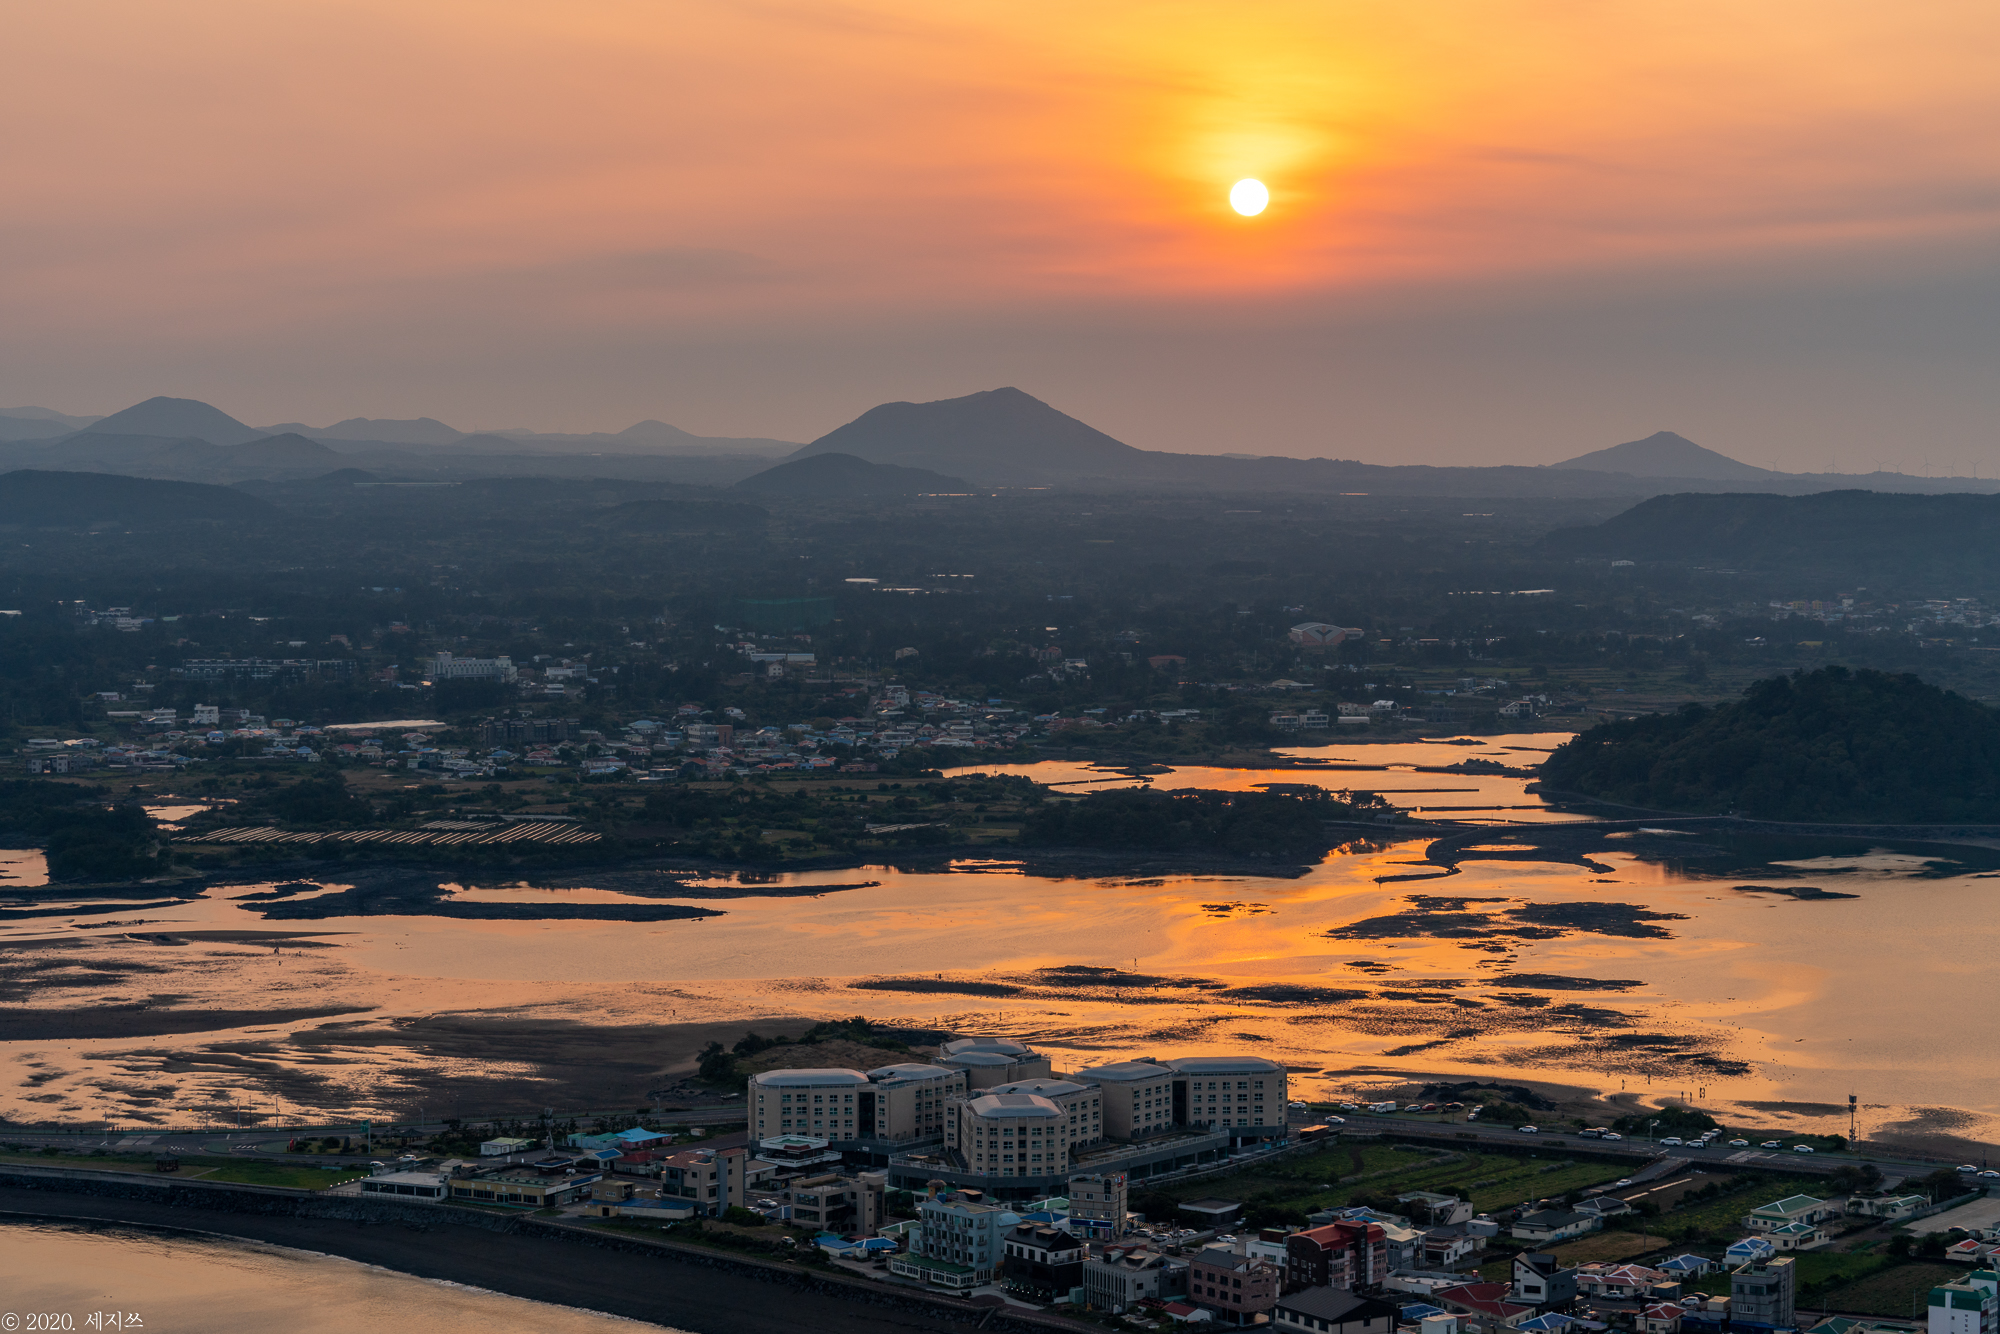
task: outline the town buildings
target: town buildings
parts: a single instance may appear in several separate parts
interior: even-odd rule
[[[1221,1322],[1238,1325],[1261,1323],[1277,1303],[1285,1272],[1280,1266],[1258,1258],[1239,1254],[1225,1247],[1211,1246],[1196,1252],[1189,1260],[1188,1298],[1215,1313]]]
[[[1927,1302],[1928,1334],[1995,1334],[2000,1328],[2000,1273],[1982,1269],[1976,1270],[1960,1280],[1930,1289]]]
[[[1050,1225],[1022,1222],[1003,1239],[1002,1278],[1009,1288],[1044,1301],[1066,1296],[1082,1284],[1084,1265],[1088,1251],[1086,1242],[1066,1229]]]
[[[1731,1273],[1730,1318],[1732,1327],[1765,1326],[1775,1329],[1789,1329],[1794,1325],[1796,1293],[1796,1262],[1790,1257],[1775,1257],[1745,1264]]]

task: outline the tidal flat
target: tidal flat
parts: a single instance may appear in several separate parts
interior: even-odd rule
[[[1772,1127],[1844,1131],[1847,1094],[1860,1096],[1863,1131],[1913,1142],[1993,1139],[2000,1101],[1964,1016],[1996,967],[1983,943],[2000,928],[2000,851],[1972,839],[1829,836],[1675,821],[1595,823],[1534,793],[1518,773],[1436,781],[1417,766],[1513,753],[1504,737],[1369,748],[1367,779],[1402,806],[1445,797],[1464,827],[1356,836],[1311,867],[1250,872],[1053,868],[1004,855],[782,873],[625,869],[561,885],[466,885],[429,872],[202,886],[178,896],[37,898],[48,913],[0,920],[0,1114],[11,1120],[175,1124],[240,1114],[259,1097],[330,1118],[636,1106],[676,1087],[704,1043],[861,1013],[922,1043],[939,1033],[998,1033],[1035,1043],[1065,1068],[1110,1057],[1254,1050],[1290,1066],[1300,1096],[1326,1097],[1442,1080],[1535,1080],[1616,1101],[1671,1096]],[[1035,770],[1061,790],[1144,782],[1164,789],[1309,782],[1335,789],[1362,785],[1329,763],[1327,770],[1185,770],[1139,775],[1053,764]]]

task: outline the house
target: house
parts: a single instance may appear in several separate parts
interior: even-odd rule
[[[1485,1238],[1470,1231],[1465,1222],[1427,1229],[1423,1234],[1422,1249],[1422,1261],[1425,1267],[1433,1269],[1449,1269],[1484,1248]]]
[[[1731,1245],[1725,1252],[1725,1264],[1734,1266],[1749,1262],[1768,1259],[1775,1254],[1777,1249],[1774,1243],[1762,1237],[1747,1237]]]
[[[479,1150],[481,1156],[503,1156],[527,1152],[537,1147],[537,1141],[523,1138],[497,1138],[480,1143]]]
[[[1979,1264],[1987,1261],[2000,1251],[2000,1246],[1974,1238],[1969,1237],[1947,1248],[1944,1258],[1949,1261],[1962,1263]]]
[[[1602,1228],[1603,1218],[1564,1210],[1549,1209],[1536,1211],[1520,1217],[1511,1228],[1511,1234],[1514,1238],[1534,1244],[1547,1245],[1578,1237]]]
[[[1828,1239],[1822,1229],[1815,1225],[1802,1222],[1795,1222],[1771,1229],[1762,1235],[1780,1251],[1805,1250],[1824,1244]]]
[[[1456,1196],[1420,1191],[1415,1191],[1396,1196],[1396,1203],[1408,1206],[1410,1218],[1434,1226],[1441,1226],[1464,1223],[1472,1219],[1473,1211],[1470,1202]]]
[[[1600,1195],[1582,1201],[1575,1206],[1576,1212],[1597,1217],[1601,1220],[1632,1214],[1637,1212],[1630,1203],[1623,1199],[1608,1195]]]
[[[1554,1256],[1538,1252],[1525,1252],[1514,1256],[1510,1294],[1511,1301],[1542,1311],[1567,1307],[1573,1304],[1578,1293],[1577,1270],[1564,1268]]]
[[[1576,1274],[1578,1290],[1593,1297],[1620,1299],[1642,1298],[1678,1283],[1678,1278],[1664,1271],[1634,1264],[1594,1264],[1580,1267]]]
[[[1890,1197],[1852,1197],[1847,1202],[1847,1213],[1895,1221],[1905,1218],[1927,1207],[1930,1203],[1924,1195],[1902,1195]]]
[[[1553,1312],[1548,1312],[1519,1322],[1513,1327],[1522,1334],[1564,1334],[1573,1327],[1579,1326],[1582,1322],[1575,1317]]]
[[[1745,1226],[1756,1232],[1767,1232],[1797,1223],[1816,1224],[1838,1215],[1843,1210],[1840,1204],[1805,1195],[1794,1195],[1756,1208],[1743,1219]]]
[[[1659,1263],[1655,1268],[1675,1279],[1704,1275],[1718,1267],[1717,1262],[1702,1256],[1691,1254],[1684,1254]]]
[[[1498,1323],[1508,1323],[1533,1314],[1534,1308],[1511,1300],[1511,1285],[1497,1282],[1476,1282],[1434,1290],[1432,1300],[1450,1309]]]
[[[1317,1334],[1396,1334],[1399,1310],[1390,1303],[1358,1295],[1346,1289],[1314,1287],[1280,1298],[1272,1309],[1271,1324],[1274,1329],[1284,1331],[1313,1331]]]
[[[1684,1310],[1678,1303],[1660,1302],[1645,1305],[1638,1314],[1636,1325],[1639,1334],[1678,1334]]]

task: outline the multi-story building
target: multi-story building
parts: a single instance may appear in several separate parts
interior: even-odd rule
[[[1174,1126],[1174,1072],[1165,1066],[1136,1059],[1078,1070],[1073,1076],[1074,1082],[1097,1085],[1101,1091],[1105,1138],[1131,1140],[1167,1131]]]
[[[1376,1287],[1385,1280],[1389,1272],[1387,1237],[1380,1223],[1351,1221],[1333,1223],[1291,1234],[1287,1239],[1286,1286],[1292,1290],[1315,1287],[1333,1287],[1354,1290]]]
[[[1928,1334],[1995,1334],[2000,1328],[2000,1273],[1986,1270],[1976,1270],[1961,1280],[1931,1289],[1928,1301]]]
[[[1017,1042],[992,1037],[968,1037],[944,1043],[936,1060],[939,1065],[964,1071],[968,1078],[968,1087],[974,1091],[1033,1078],[1048,1078],[1053,1074],[1050,1059]]]
[[[919,1202],[919,1224],[908,1252],[893,1259],[889,1268],[895,1273],[952,1288],[973,1288],[992,1281],[1003,1258],[1002,1237],[1020,1221],[1019,1215],[984,1200],[979,1191],[955,1192]]]
[[[509,657],[503,656],[491,659],[469,658],[458,658],[446,651],[440,651],[433,658],[422,661],[428,677],[431,681],[454,680],[492,680],[512,682],[518,679],[517,669]]]
[[[1170,1299],[1188,1295],[1190,1263],[1138,1246],[1112,1246],[1089,1256],[1084,1263],[1083,1282],[1086,1303],[1093,1308],[1119,1314],[1134,1309],[1142,1299]]]
[[[1279,1063],[1259,1057],[1194,1057],[1175,1059],[1166,1063],[1177,1077],[1173,1087],[1175,1120],[1190,1126],[1224,1129],[1235,1143],[1250,1139],[1282,1138],[1285,1134],[1288,1083],[1285,1068]]]
[[[1765,1326],[1790,1330],[1795,1322],[1796,1277],[1795,1262],[1791,1257],[1777,1257],[1748,1263],[1733,1271],[1731,1277],[1730,1323],[1732,1327]]]
[[[883,1223],[886,1177],[880,1173],[864,1172],[852,1176],[830,1173],[795,1180],[790,1183],[790,1219],[798,1225],[845,1232],[872,1233]]]
[[[1189,1299],[1215,1312],[1220,1320],[1237,1325],[1261,1323],[1260,1317],[1267,1319],[1278,1299],[1284,1270],[1262,1259],[1239,1254],[1223,1246],[1209,1246],[1195,1253],[1189,1260]]]
[[[751,1159],[746,1149],[697,1149],[669,1155],[661,1160],[661,1197],[691,1202],[702,1216],[720,1216],[730,1207],[743,1205],[750,1186]]]
[[[1069,1080],[1048,1077],[1025,1080],[994,1086],[987,1092],[1000,1095],[1028,1095],[1045,1097],[1062,1109],[1067,1119],[1067,1136],[1073,1149],[1094,1144],[1103,1139],[1102,1091],[1093,1086]]]
[[[915,1144],[941,1139],[951,1114],[948,1104],[965,1095],[965,1072],[916,1062],[882,1067],[865,1073],[845,1068],[768,1071],[751,1076],[747,1096],[752,1136],[759,1139],[791,1134],[806,1135],[856,1147]]]
[[[1038,1095],[986,1093],[953,1103],[957,1116],[946,1136],[946,1148],[955,1150],[973,1174],[997,1177],[1043,1177],[1067,1173],[1071,1153],[1067,1115],[1053,1100]]]
[[[1115,1240],[1125,1235],[1129,1227],[1128,1180],[1124,1173],[1089,1173],[1070,1176],[1067,1186],[1067,1196],[1070,1202],[1070,1229],[1094,1240]]]
[[[1064,1228],[1023,1222],[1015,1226],[1003,1239],[1002,1280],[1010,1289],[1044,1300],[1067,1296],[1071,1290],[1082,1285],[1083,1266],[1087,1253],[1086,1243]]]

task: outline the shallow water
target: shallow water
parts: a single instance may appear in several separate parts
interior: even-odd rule
[[[611,1334],[615,1331],[654,1331],[663,1327],[412,1276],[328,1255],[236,1239],[121,1228],[90,1230],[55,1223],[0,1223],[0,1309],[26,1320],[30,1314],[69,1315],[68,1330],[142,1328],[155,1334],[360,1334],[383,1330],[478,1330],[488,1334]],[[116,1324],[101,1318],[116,1312]]]
[[[1844,1113],[1847,1093],[1861,1096],[1864,1127],[1914,1122],[1979,1134],[1999,1108],[1981,999],[1994,981],[2000,851],[1723,837],[1671,829],[1623,832],[1576,853],[1559,840],[1597,837],[1524,792],[1525,779],[1422,774],[1391,768],[1368,772],[1177,770],[1154,786],[1249,786],[1259,782],[1478,788],[1487,820],[1454,874],[1423,860],[1430,838],[1344,847],[1302,876],[1045,877],[996,857],[937,873],[880,867],[709,882],[786,888],[880,883],[810,895],[681,899],[724,915],[676,922],[478,921],[416,916],[269,922],[238,886],[166,909],[0,923],[0,957],[37,968],[44,986],[18,1000],[96,1014],[117,1005],[229,1012],[204,1029],[166,1036],[1,1043],[0,1115],[187,1121],[238,1105],[245,1083],[282,1084],[286,1100],[336,1113],[406,1114],[443,1082],[531,1106],[610,1094],[592,1106],[629,1105],[692,1055],[665,1041],[593,1058],[582,1033],[575,1058],[508,1042],[455,1042],[447,1023],[492,1016],[613,1028],[789,1015],[847,1016],[1030,1038],[1067,1069],[1114,1053],[1171,1055],[1249,1049],[1287,1062],[1311,1095],[1379,1087],[1416,1074],[1538,1079],[1651,1097],[1684,1094],[1705,1105],[1820,1104],[1756,1112],[1760,1124]],[[1508,738],[1478,746],[1360,746],[1309,753],[1376,765],[1433,764],[1508,751]],[[621,890],[515,887],[460,889],[469,898],[520,903],[634,901]],[[259,1011],[355,1006],[356,1014],[273,1021]],[[1103,779],[1080,765],[1037,768],[1043,780]],[[676,902],[663,881],[643,902]]]

